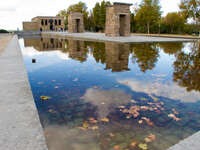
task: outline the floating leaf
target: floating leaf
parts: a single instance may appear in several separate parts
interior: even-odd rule
[[[120,146],[118,145],[116,145],[112,148],[115,150],[120,150]]]
[[[130,144],[131,147],[135,147],[137,143],[134,141],[133,140]]]
[[[172,109],[173,113],[176,115],[180,114],[178,113],[180,112],[178,112],[174,109]]]
[[[41,96],[39,97],[43,100],[48,100],[52,98],[49,96]]]
[[[109,119],[107,118],[102,118],[101,121],[104,122],[109,122]]]
[[[154,123],[149,119],[145,117],[142,117],[142,120],[145,120],[148,125],[150,126],[154,126]]]
[[[132,99],[131,102],[132,103],[138,103],[136,101]]]
[[[110,138],[111,137],[112,137],[116,136],[112,133],[109,133]]]
[[[85,129],[89,127],[89,126],[88,122],[84,122],[83,124],[83,128],[85,128]]]
[[[143,120],[139,120],[138,123],[141,124],[143,123]]]
[[[52,109],[49,109],[48,112],[52,113],[56,113],[56,111]]]
[[[176,121],[180,121],[181,119],[176,117],[174,114],[169,114],[168,117],[174,119]]]
[[[143,150],[147,150],[148,149],[147,144],[142,144],[141,142],[138,146],[139,148]]]
[[[145,138],[145,142],[148,143],[149,143],[155,140],[156,138],[157,137],[153,134],[150,134],[149,136]]]
[[[93,127],[89,127],[89,129],[96,130],[100,128],[97,126],[91,126]]]
[[[140,100],[145,101],[147,101],[147,98],[142,97],[141,99],[140,97]]]
[[[99,122],[93,118],[90,118],[88,119],[90,123],[95,124]]]
[[[124,106],[119,106],[118,108],[124,109],[126,107]]]

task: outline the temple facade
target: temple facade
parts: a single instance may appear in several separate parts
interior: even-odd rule
[[[130,34],[130,6],[133,4],[121,3],[113,3],[113,5],[109,6],[107,6],[106,15],[106,28],[105,32],[106,36],[129,36]]]
[[[84,32],[84,27],[83,14],[78,12],[71,12],[69,16],[68,17],[68,32],[71,33],[80,33]]]
[[[23,30],[26,31],[64,31],[65,26],[64,23],[64,17],[56,16],[37,16],[39,17],[34,17],[31,22],[23,22]]]

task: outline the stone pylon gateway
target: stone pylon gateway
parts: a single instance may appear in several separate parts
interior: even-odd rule
[[[106,36],[129,36],[130,34],[130,6],[133,4],[124,3],[120,3],[115,2],[112,6],[107,6],[106,15],[106,28],[105,32]]]
[[[80,33],[84,32],[84,27],[83,14],[78,12],[71,12],[69,16],[68,17],[68,32],[71,33]]]

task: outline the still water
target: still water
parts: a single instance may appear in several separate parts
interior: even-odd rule
[[[198,42],[190,43],[152,43],[130,44],[121,44],[109,42],[104,43],[84,41],[36,37],[30,37],[19,40],[23,52],[24,60],[33,94],[43,128],[49,150],[165,150],[185,138],[200,130],[200,50]]]

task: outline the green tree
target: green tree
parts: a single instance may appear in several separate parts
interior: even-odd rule
[[[161,10],[160,12],[161,6],[160,8],[159,0],[142,0],[141,5],[140,3],[139,8],[140,9],[136,10],[136,18],[135,16],[136,21],[138,24],[138,26],[140,26],[145,29],[146,27],[146,31],[148,32],[149,35],[151,26],[153,27],[156,23],[157,25],[159,21],[161,16]]]
[[[179,6],[181,10],[181,11],[184,15],[186,18],[193,18],[194,21],[199,22],[200,20],[200,1],[198,0],[181,0],[181,2]]]
[[[94,21],[93,19],[94,24],[94,28],[96,32],[97,31],[100,29],[100,10],[101,8],[99,3],[98,2],[94,5],[96,6],[93,8],[93,15],[92,13],[93,17]]]
[[[99,30],[103,31],[105,30],[106,16],[106,6],[111,4],[110,3],[109,1],[103,1],[100,3],[97,2],[95,5],[91,14],[91,18],[93,19],[94,30],[97,31],[101,31]]]
[[[183,32],[184,26],[184,25],[186,21],[184,17],[181,13],[173,12],[172,13],[168,13],[163,20],[164,24],[165,24],[167,29],[167,33],[179,33]]]
[[[196,26],[196,31],[194,32],[200,32],[200,0],[181,0],[181,2],[179,6],[181,10],[181,11],[184,15],[186,19],[191,18],[195,21],[197,28]]]

